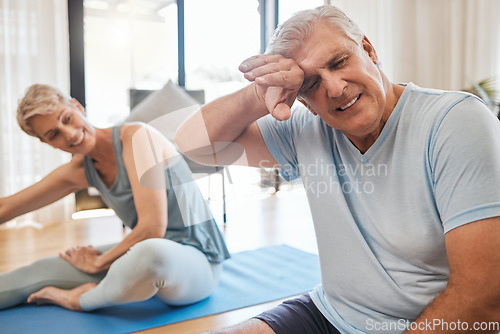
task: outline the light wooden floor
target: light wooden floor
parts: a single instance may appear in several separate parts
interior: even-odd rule
[[[234,180],[228,187],[227,209],[228,221],[226,226],[220,226],[229,249],[233,253],[245,250],[280,244],[287,244],[305,251],[317,253],[314,232],[306,198],[300,185],[287,189],[283,189],[276,194],[261,192],[255,187],[250,191]],[[5,272],[29,263],[42,257],[53,255],[72,246],[89,244],[96,245],[117,242],[124,236],[121,223],[115,216],[110,217],[51,223],[40,226],[29,226],[20,228],[0,229],[0,272]],[[276,305],[281,301],[276,301],[216,315],[192,320],[144,331],[143,333],[153,334],[165,333],[180,334],[199,333],[203,331],[225,327],[237,323]],[[221,216],[221,201],[213,196],[211,204],[215,217]]]

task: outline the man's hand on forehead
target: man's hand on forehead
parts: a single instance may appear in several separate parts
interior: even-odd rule
[[[294,60],[286,58],[280,55],[265,54],[251,57],[242,62],[239,68],[241,72],[243,72],[246,79],[256,84],[256,93],[258,99],[265,102],[267,108],[273,117],[279,120],[285,120],[289,118],[291,114],[290,108],[293,104],[304,79],[304,73]]]
[[[303,80],[303,72],[293,59],[286,58],[280,55],[265,54],[254,56],[243,61],[239,68],[241,72],[243,72],[246,79],[250,81],[256,81],[257,84],[269,87],[270,86],[278,86],[289,89],[295,89],[300,88]]]

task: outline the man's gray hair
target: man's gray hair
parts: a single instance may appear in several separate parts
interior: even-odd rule
[[[311,32],[319,22],[325,22],[329,23],[334,27],[345,33],[347,37],[359,45],[361,45],[364,35],[355,22],[346,16],[341,10],[334,6],[326,5],[311,9],[303,10],[296,13],[289,19],[282,24],[277,28],[265,53],[280,54],[290,59],[300,48]]]

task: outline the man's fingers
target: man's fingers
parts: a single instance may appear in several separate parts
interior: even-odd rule
[[[304,72],[296,63],[293,59],[289,59],[279,55],[273,55],[267,54],[265,55],[260,55],[249,58],[240,64],[240,70],[243,72],[246,79],[256,84],[256,94],[260,101],[263,98],[267,108],[271,115],[278,120],[285,120],[291,117],[291,113],[290,108],[297,95],[297,93],[304,80]]]
[[[254,81],[259,84],[269,86],[281,86],[287,88],[298,88],[302,84],[304,75],[302,70],[297,66],[292,63],[282,64],[274,63],[259,67],[245,73],[244,72],[244,77],[251,82]]]
[[[295,99],[295,93],[287,91],[280,87],[271,87],[267,89],[265,101],[267,108],[272,116],[278,120],[285,120],[291,117],[291,113],[290,107]],[[287,104],[290,103],[290,105]]]
[[[275,63],[286,58],[280,55],[276,55],[266,54],[264,55],[257,55],[249,58],[245,60],[240,64],[239,69],[241,72],[246,73],[253,70],[254,69],[271,63]]]
[[[269,74],[263,76],[259,76],[254,79],[255,83],[261,86],[268,87],[272,87],[272,86],[284,88],[285,89],[296,90],[298,91],[303,81],[303,77],[300,73],[298,74],[285,71],[283,72],[277,72]]]
[[[283,121],[289,119],[291,116],[291,109],[287,104],[283,103],[279,103],[274,109],[275,110],[271,113],[274,118],[278,120]]]
[[[261,55],[259,56],[255,56],[244,61],[239,67],[240,71],[244,73],[245,78],[251,81],[255,80],[258,77],[265,76],[271,74],[280,72],[295,71],[300,70],[300,69],[294,60],[284,57],[280,55]]]
[[[280,72],[284,72],[288,71],[292,68],[293,64],[288,62],[285,62],[281,63],[270,63],[257,67],[256,67],[251,70],[244,73],[244,75],[247,79],[251,78],[255,79],[255,78],[272,74]]]

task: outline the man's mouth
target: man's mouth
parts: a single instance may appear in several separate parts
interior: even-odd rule
[[[343,111],[350,107],[359,99],[360,95],[359,95],[353,99],[345,105],[341,107],[340,106],[337,110]]]

